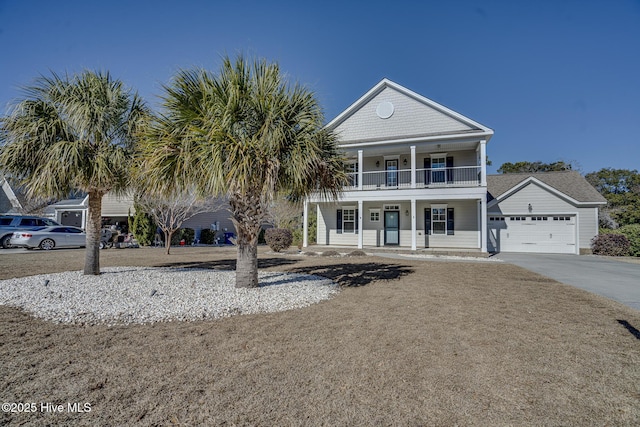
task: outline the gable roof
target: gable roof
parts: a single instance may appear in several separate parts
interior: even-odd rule
[[[488,141],[493,134],[493,130],[423,96],[387,79],[383,79],[365,94],[325,126],[337,133],[342,144],[359,143],[386,140],[399,140],[436,137],[445,138],[472,136],[479,136]]]
[[[492,175],[487,175],[487,179],[488,201],[490,202],[495,199],[502,200],[530,183],[534,183],[551,191],[561,196],[563,195],[575,202],[579,204],[606,204],[606,200],[578,171],[562,171],[558,172],[526,173],[515,173]]]

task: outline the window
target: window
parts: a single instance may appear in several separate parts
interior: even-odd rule
[[[505,221],[505,217],[489,217],[489,221],[493,221],[496,222],[501,221]]]
[[[10,218],[0,218],[0,225],[4,226],[5,225],[10,225],[12,221],[12,218],[8,217]]]
[[[400,209],[400,205],[384,205],[384,210],[387,211],[399,211]]]
[[[547,221],[548,219],[548,217],[538,217],[535,216],[531,217],[531,220],[534,221]]]
[[[432,178],[432,182],[438,183],[441,182],[445,182],[445,174],[444,170],[446,166],[446,157],[433,157],[431,160]]]
[[[342,213],[342,227],[343,233],[355,233],[356,211],[354,208],[343,208]]]
[[[509,218],[511,222],[512,221],[525,221],[527,218],[523,216],[513,216]]]
[[[370,222],[380,222],[380,209],[370,209]]]
[[[446,234],[446,208],[441,208],[432,208],[432,234]]]
[[[556,221],[570,221],[571,219],[571,217],[563,216],[561,217],[553,217],[553,220]]]

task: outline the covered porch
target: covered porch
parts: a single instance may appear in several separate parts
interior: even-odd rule
[[[487,240],[486,205],[483,194],[479,192],[474,198],[429,198],[423,194],[407,200],[344,200],[337,202],[305,202],[303,215],[304,225],[303,247],[308,247],[308,217],[311,209],[315,210],[317,217],[317,230],[316,241],[318,245],[335,247],[340,246],[362,249],[367,248],[394,248],[411,250],[444,251],[472,251],[487,252]]]

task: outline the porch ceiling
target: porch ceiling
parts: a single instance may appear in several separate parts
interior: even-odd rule
[[[450,152],[476,150],[479,143],[478,141],[462,141],[458,142],[442,142],[438,143],[430,142],[424,142],[412,144],[376,145],[357,147],[341,146],[347,156],[356,158],[358,150],[362,149],[364,157],[381,156],[401,154],[410,154],[410,146],[416,145],[416,154],[444,152]]]

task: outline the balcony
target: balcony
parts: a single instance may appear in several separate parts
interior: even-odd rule
[[[481,166],[466,166],[463,167],[415,169],[415,186],[412,182],[412,171],[411,169],[362,172],[362,186],[359,185],[359,173],[348,173],[349,183],[344,190],[372,190],[393,189],[426,188],[459,187],[476,187],[481,185]]]

